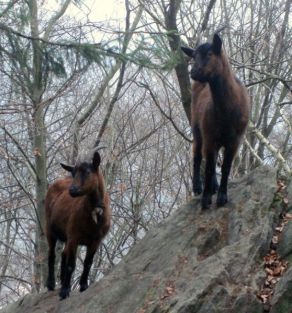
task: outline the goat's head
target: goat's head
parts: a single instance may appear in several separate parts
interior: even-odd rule
[[[92,193],[96,191],[98,187],[99,182],[98,175],[98,170],[100,163],[101,159],[99,153],[96,151],[94,154],[91,162],[81,162],[74,166],[66,165],[61,162],[61,166],[72,174],[73,181],[69,189],[69,192],[72,197],[77,197]]]
[[[192,62],[191,77],[192,79],[203,83],[208,82],[213,78],[221,73],[223,69],[224,65],[222,55],[222,41],[218,34],[214,34],[212,43],[207,43],[200,45],[196,50],[189,48],[185,47],[181,47],[182,51],[187,55],[192,58]]]

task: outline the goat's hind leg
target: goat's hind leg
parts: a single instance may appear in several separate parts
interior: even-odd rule
[[[77,245],[69,242],[67,242],[64,249],[62,254],[61,271],[61,288],[59,294],[61,300],[65,299],[65,298],[69,297],[70,292],[71,288],[71,278],[75,268],[75,262],[77,247]]]
[[[53,291],[55,287],[55,270],[54,272],[55,266],[55,249],[56,243],[57,241],[55,237],[51,235],[48,235],[48,244],[49,248],[48,253],[48,276],[47,280],[46,285],[49,291]]]
[[[209,151],[211,152],[206,153],[206,159],[205,178],[205,182],[203,194],[201,203],[202,207],[203,210],[208,209],[210,204],[212,203],[213,186],[213,182],[215,173],[215,157],[214,152]]]

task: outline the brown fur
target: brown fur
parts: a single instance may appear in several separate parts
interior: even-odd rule
[[[224,147],[224,159],[222,169],[222,176],[217,199],[217,205],[220,206],[227,202],[227,181],[232,161],[238,148],[248,122],[249,114],[249,99],[246,88],[237,80],[232,71],[227,58],[224,52],[221,48],[222,43],[219,35],[214,35],[213,44],[206,44],[202,45],[195,50],[188,48],[182,48],[185,53],[194,59],[194,63],[191,71],[192,85],[192,117],[191,121],[194,138],[193,146],[194,162],[193,189],[195,194],[201,194],[201,182],[199,170],[202,156],[206,157],[205,183],[202,201],[202,207],[206,209],[211,202],[211,195],[217,191],[218,185],[216,178],[215,165],[219,149]]]
[[[48,190],[45,203],[46,207],[46,233],[49,246],[49,276],[47,285],[49,290],[54,290],[54,275],[52,267],[54,262],[54,253],[56,241],[60,240],[66,243],[62,256],[61,275],[61,286],[60,298],[65,298],[69,295],[70,285],[70,280],[75,264],[76,253],[78,245],[83,245],[87,246],[87,255],[84,263],[84,267],[89,266],[88,273],[90,268],[93,256],[102,240],[109,230],[111,219],[111,210],[109,204],[109,197],[105,190],[105,185],[103,176],[99,167],[93,170],[90,170],[85,179],[80,178],[83,174],[76,165],[74,177],[68,177],[57,181],[50,186]],[[88,274],[84,274],[80,281],[81,291],[87,289],[87,278]],[[79,186],[79,193],[83,195],[72,197],[70,194],[72,186]],[[68,266],[73,268],[70,274],[65,271]],[[97,207],[101,214],[95,216]]]
[[[202,151],[205,158],[206,152],[211,149],[212,150],[214,146],[217,146],[221,143],[216,142],[216,132],[218,129],[218,124],[213,113],[214,111],[214,102],[209,84],[207,83],[202,83],[198,81],[192,81],[192,104],[191,108],[192,116],[191,120],[192,124],[192,128],[197,125],[198,125],[201,131],[203,144]],[[249,97],[246,90],[236,79],[231,70],[225,55],[224,56],[224,63],[217,57],[213,55],[212,58],[212,64],[206,69],[210,74],[215,67],[217,74],[220,68],[222,70],[221,75],[226,78],[226,82],[228,83],[227,92],[225,102],[226,110],[233,110],[235,104],[241,115],[240,119],[235,121],[234,126],[238,135],[238,145],[248,122],[249,114]]]

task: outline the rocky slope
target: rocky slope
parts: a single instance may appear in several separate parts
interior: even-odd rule
[[[230,202],[226,207],[218,209],[214,207],[201,213],[199,199],[195,199],[175,212],[171,217],[155,227],[134,247],[123,261],[113,269],[111,273],[82,293],[73,292],[70,298],[63,301],[58,300],[57,291],[43,293],[39,295],[28,295],[0,312],[5,313],[67,313],[89,313],[93,312],[102,313],[221,313],[255,313],[267,311],[274,313],[292,313],[292,269],[288,268],[276,286],[270,304],[265,306],[258,300],[258,293],[263,287],[266,276],[263,259],[268,252],[283,206],[283,197],[277,191],[276,173],[265,168],[261,168],[241,179],[230,183],[229,194]],[[292,258],[292,221],[286,224],[279,239],[278,249],[288,261]],[[286,209],[290,207],[285,199]],[[292,193],[290,186],[290,198]]]

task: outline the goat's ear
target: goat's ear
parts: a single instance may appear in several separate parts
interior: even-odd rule
[[[193,57],[194,55],[195,50],[192,49],[187,47],[181,47],[181,49],[184,53],[190,57]]]
[[[61,167],[67,171],[72,173],[74,168],[73,166],[65,165],[67,164],[60,163]]]
[[[222,41],[218,34],[214,34],[213,39],[212,48],[213,52],[217,55],[220,55],[222,47]]]
[[[95,151],[93,157],[92,164],[94,169],[96,170],[100,164],[101,163],[101,159],[100,155],[98,151]]]

